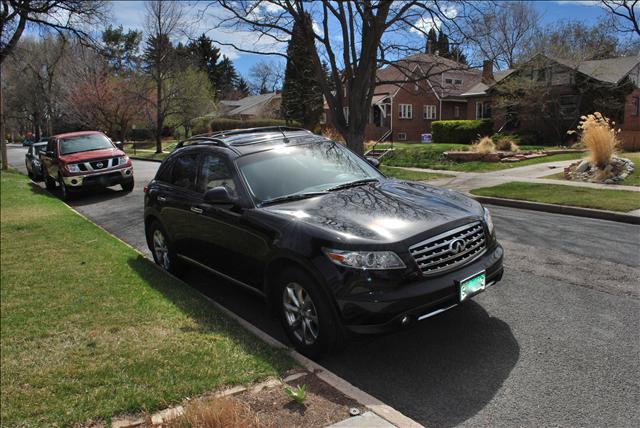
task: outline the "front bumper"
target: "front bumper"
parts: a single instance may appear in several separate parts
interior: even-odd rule
[[[457,270],[435,277],[421,277],[411,282],[390,289],[373,291],[366,293],[337,297],[336,300],[346,326],[347,330],[358,334],[381,333],[408,326],[460,304],[458,294],[458,281],[462,280],[480,272],[485,271],[487,288],[495,284],[503,277],[503,248],[497,244],[479,258]],[[375,290],[375,280],[370,287]]]
[[[127,167],[115,170],[111,170],[103,172],[77,175],[65,177],[63,177],[65,185],[71,188],[104,187],[108,187],[133,181],[133,167]]]

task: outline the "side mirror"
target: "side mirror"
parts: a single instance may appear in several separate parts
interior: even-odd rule
[[[380,164],[380,162],[377,158],[371,157],[366,157],[366,160],[373,166],[377,168]]]
[[[55,152],[50,150],[46,150],[48,151],[45,151],[45,155],[48,157],[55,158]]]
[[[225,187],[220,186],[211,189],[206,192],[204,196],[204,202],[211,204],[232,204],[234,203],[228,191]]]
[[[118,149],[123,150],[124,146],[124,143],[120,141],[116,141],[115,144],[115,145]]]

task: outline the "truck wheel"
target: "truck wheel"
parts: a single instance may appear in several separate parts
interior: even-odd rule
[[[60,188],[60,196],[63,201],[69,201],[71,198],[71,192],[68,188],[64,182],[63,177],[59,174],[58,180]]]
[[[124,183],[121,184],[122,190],[125,192],[131,192],[133,189],[135,184],[133,178],[130,182]]]
[[[49,176],[48,171],[45,170],[44,173],[45,186],[47,190],[51,191],[55,190],[56,186],[56,181]]]
[[[343,328],[333,309],[326,295],[313,278],[301,269],[295,268],[286,268],[277,280],[275,291],[282,324],[289,339],[298,351],[312,358],[318,357],[334,349],[339,348],[344,337]]]

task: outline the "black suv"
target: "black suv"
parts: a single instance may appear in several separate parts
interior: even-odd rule
[[[161,165],[154,180],[145,189],[145,225],[147,241],[156,263],[174,273],[187,263],[202,267],[264,297],[277,311],[289,338],[301,352],[313,356],[332,349],[350,333],[376,333],[410,325],[451,308],[500,280],[503,273],[503,249],[497,242],[489,212],[477,202],[461,194],[421,183],[386,178],[368,161],[339,144],[301,129],[272,127],[226,132],[192,138],[182,143]]]

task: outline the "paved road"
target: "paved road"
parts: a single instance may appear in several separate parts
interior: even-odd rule
[[[359,339],[348,346],[345,352],[323,359],[321,363],[349,381],[426,426],[640,426],[640,226],[500,207],[492,209],[500,240],[506,249],[505,276],[497,286],[466,304],[422,323],[415,328],[384,336]],[[78,210],[121,238],[145,251],[142,224],[142,187],[155,171],[157,164],[137,160],[134,164],[137,180],[135,191],[127,195],[108,190],[101,194],[76,200],[72,203]],[[285,340],[277,323],[267,315],[259,300],[204,272],[194,269],[184,278],[188,283],[206,293],[280,340]],[[21,163],[23,150],[10,148],[10,162]]]

